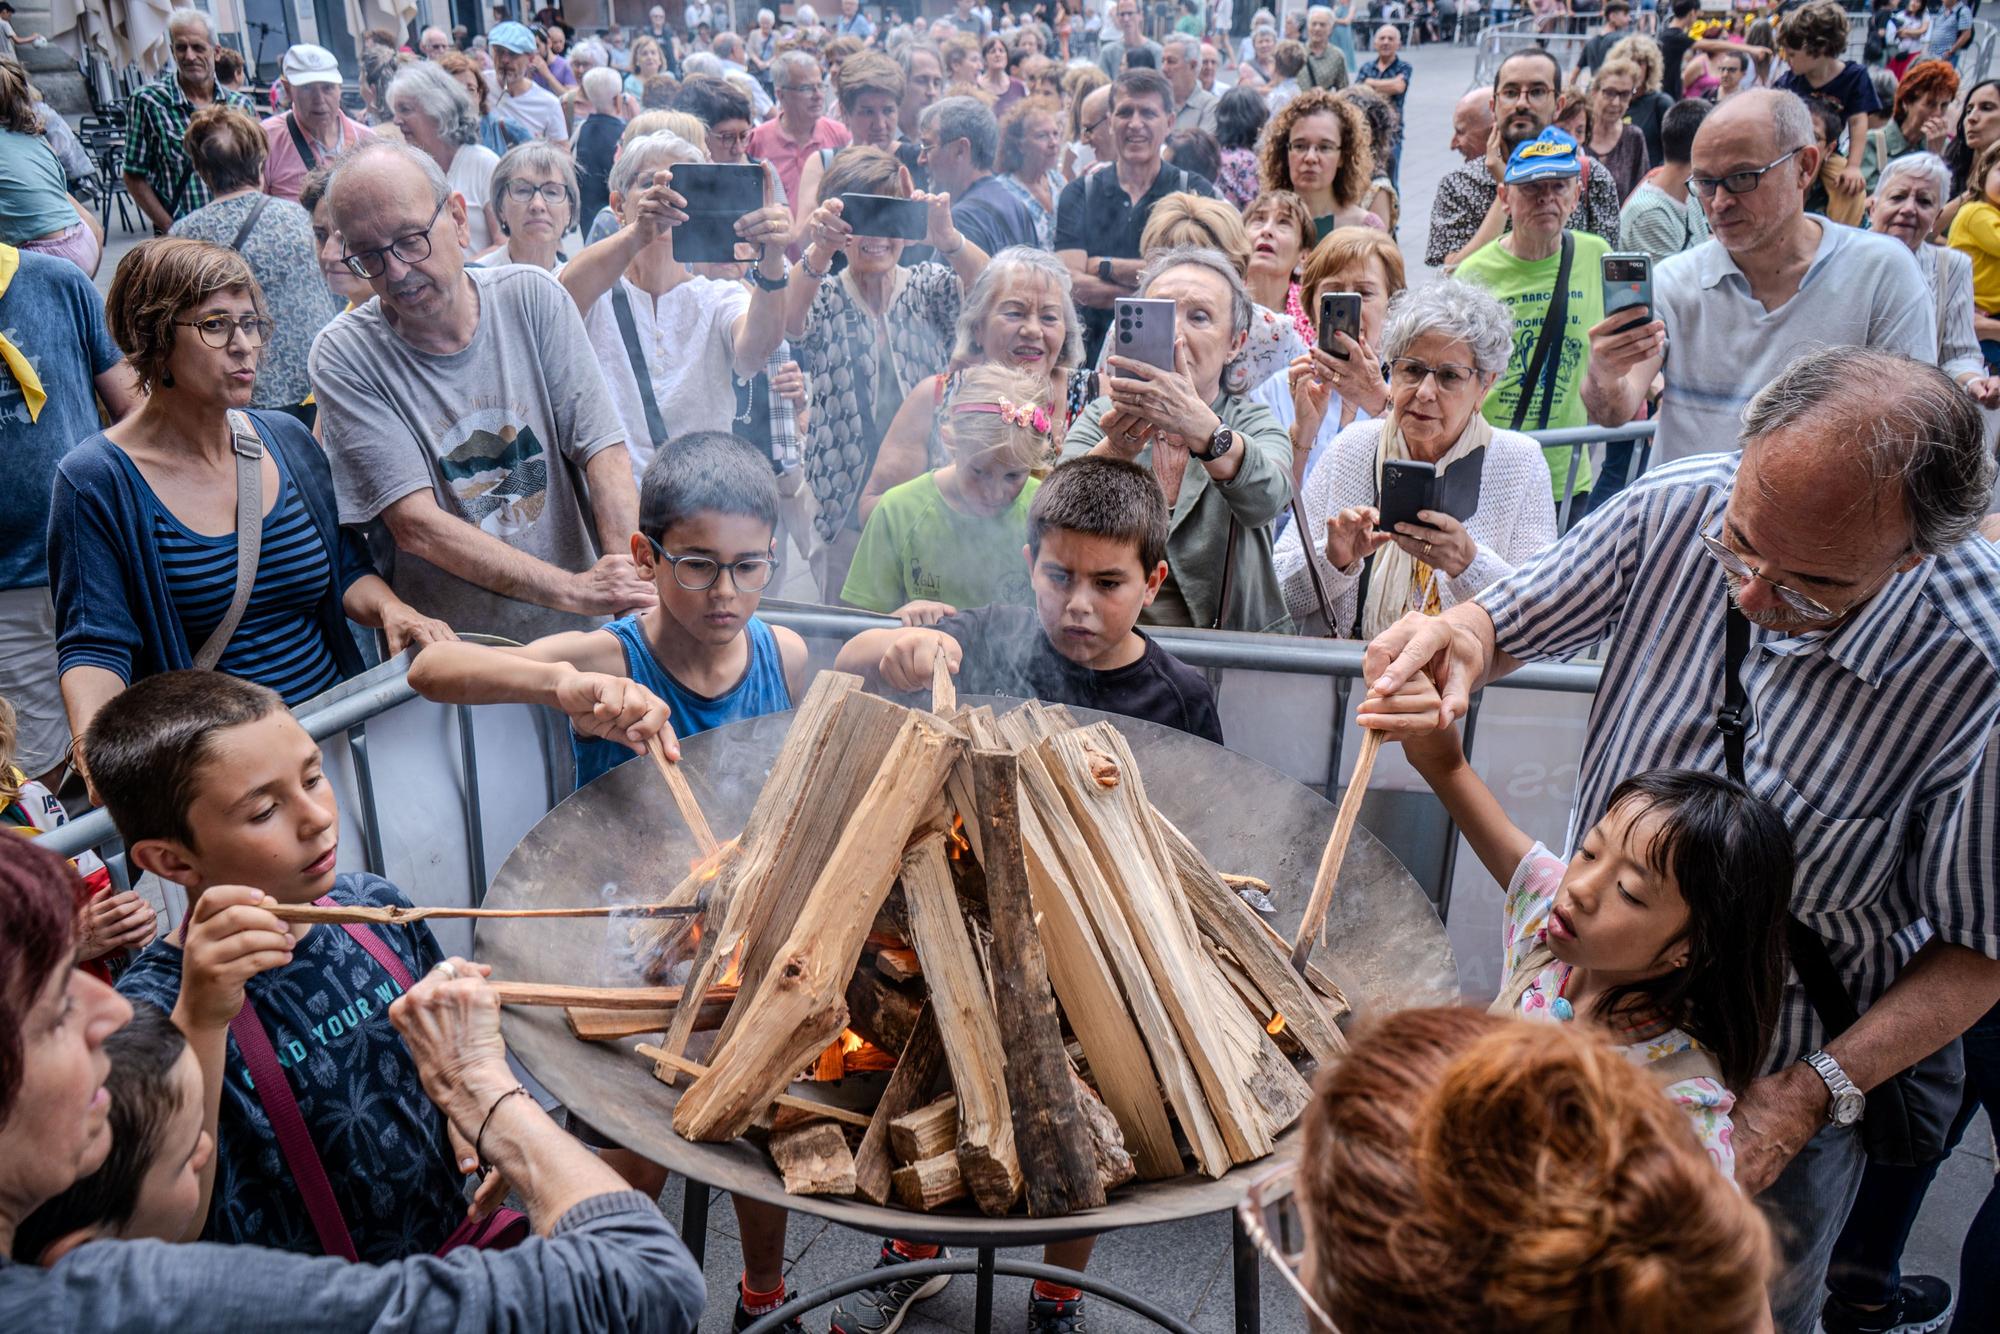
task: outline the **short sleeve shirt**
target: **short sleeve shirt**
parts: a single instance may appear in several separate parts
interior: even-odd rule
[[[567,143],[569,138],[568,126],[559,100],[546,89],[531,83],[523,93],[517,94],[503,92],[497,100],[494,111],[504,120],[511,120],[525,129],[533,136],[557,143]]]
[[[1865,68],[1857,62],[1848,61],[1836,75],[1825,84],[1814,87],[1788,69],[1775,83],[1777,88],[1794,92],[1802,97],[1810,95],[1831,101],[1838,106],[1843,121],[1862,114],[1885,111]]]
[[[1214,198],[1215,191],[1209,180],[1196,173],[1164,163],[1142,198],[1134,202],[1118,181],[1115,164],[1076,178],[1063,191],[1058,201],[1055,250],[1079,250],[1094,258],[1138,258],[1141,254],[1141,238],[1152,207],[1166,195],[1180,190]],[[1086,334],[1086,360],[1093,360],[1111,319],[1109,308],[1084,307],[1080,310]]]
[[[386,1016],[403,987],[342,927],[320,923],[299,940],[292,962],[250,978],[245,991],[269,1035],[362,1263],[385,1264],[434,1250],[463,1218],[462,1186],[442,1114],[425,1094],[407,1047]],[[202,1240],[317,1254],[323,1249],[233,1035],[227,1040],[217,1132],[213,1198]],[[121,994],[171,1013],[180,992],[183,950],[164,938],[143,951],[116,983]],[[443,958],[427,926],[414,924],[370,927],[417,978]],[[330,895],[339,904],[409,906],[403,892],[381,877],[357,874],[338,877]]]
[[[650,374],[653,397],[669,436],[691,431],[733,431],[736,407],[733,373],[736,325],[748,311],[750,295],[741,283],[694,276],[656,299],[621,276],[617,281],[632,314],[634,334]],[[639,384],[618,320],[614,296],[608,292],[594,303],[584,320],[591,344],[604,373],[636,474],[642,474],[656,450]]]
[[[186,95],[172,66],[161,77],[133,94],[128,103],[128,133],[123,160],[123,171],[144,177],[175,219],[211,202],[212,192],[194,169],[183,147],[186,130],[197,109]],[[255,115],[256,107],[247,95],[214,86],[215,100]]]
[[[307,166],[290,129],[291,113],[280,113],[262,121],[268,151],[264,168],[265,192],[275,197],[297,202],[306,177],[313,169],[375,137],[369,129],[342,113],[338,123],[338,142],[321,144],[305,136],[307,144],[314,156],[314,166]]]
[[[1507,889],[1503,917],[1504,966],[1507,977],[1514,978],[1530,953],[1548,942],[1549,917],[1567,864],[1538,842],[1522,861]],[[1734,1164],[1732,1112],[1735,1096],[1720,1082],[1707,1076],[1679,1080],[1665,1087],[1666,1095],[1687,1113],[1698,1139],[1717,1169],[1733,1180]],[[1528,981],[1519,1001],[1519,1015],[1530,1020],[1559,1023],[1549,1006],[1562,994],[1574,968],[1558,960],[1551,960]],[[1654,1037],[1617,1047],[1630,1061],[1643,1067],[1701,1046],[1691,1035],[1676,1027]]]
[[[984,606],[993,603],[1026,606],[1034,601],[1024,551],[1028,509],[1039,483],[1030,477],[1010,508],[992,517],[963,514],[948,504],[932,472],[890,489],[871,514],[840,596],[844,602],[886,614],[913,600],[939,601],[955,608]]]

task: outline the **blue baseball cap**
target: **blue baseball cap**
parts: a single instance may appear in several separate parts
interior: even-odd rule
[[[488,46],[501,48],[519,54],[535,54],[539,46],[532,32],[523,23],[508,21],[497,25],[487,34]]]
[[[1561,129],[1551,127],[1544,130],[1532,140],[1519,144],[1511,155],[1503,177],[1504,183],[1509,185],[1544,180],[1580,176],[1582,169],[1578,145],[1573,137]]]

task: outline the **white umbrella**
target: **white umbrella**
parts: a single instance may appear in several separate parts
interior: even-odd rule
[[[417,12],[414,0],[346,0],[346,10],[350,33],[358,50],[363,34],[373,28],[381,28],[401,38],[409,21]]]

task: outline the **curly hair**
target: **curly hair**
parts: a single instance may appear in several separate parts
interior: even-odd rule
[[[1890,110],[1892,119],[1900,126],[1908,104],[1917,98],[1937,98],[1947,104],[1958,94],[1960,80],[1957,72],[1947,61],[1931,59],[1915,63],[1906,69],[1897,87]]]
[[[1329,90],[1317,88],[1305,91],[1281,108],[1272,118],[1266,130],[1260,154],[1261,189],[1296,191],[1288,162],[1292,132],[1301,119],[1318,114],[1334,115],[1341,127],[1340,161],[1330,186],[1336,207],[1350,207],[1366,198],[1374,167],[1370,126],[1358,105],[1341,99]]]
[[[1849,23],[1844,9],[1838,0],[1812,0],[1783,18],[1779,26],[1778,41],[1780,50],[1788,49],[1823,58],[1838,58],[1844,55],[1848,44]]]
[[[1664,74],[1664,59],[1658,43],[1648,36],[1635,33],[1621,39],[1611,47],[1606,56],[1606,62],[1628,62],[1637,66],[1643,73],[1643,79],[1635,94],[1641,96],[1660,91]]]
[[[1002,174],[1013,175],[1025,168],[1025,144],[1031,122],[1040,117],[1048,118],[1061,133],[1062,108],[1047,98],[1022,98],[1008,109],[999,126],[999,141],[995,169]]]
[[[1604,1329],[1657,1334],[1683,1328],[1687,1310],[1700,1310],[1709,1328],[1748,1328],[1764,1311],[1776,1250],[1763,1214],[1705,1156],[1682,1110],[1663,1096],[1654,1080],[1589,1026],[1537,1024],[1466,1009],[1419,1009],[1388,1016],[1356,1042],[1343,1062],[1321,1075],[1305,1118],[1297,1187],[1307,1235],[1305,1283],[1342,1330],[1386,1334],[1445,1329],[1473,1332]]]
[[[247,262],[236,252],[207,242],[184,237],[153,238],[140,243],[119,262],[106,297],[105,316],[109,330],[148,393],[162,383],[178,332],[175,321],[218,292],[247,290],[259,315],[269,317],[264,295]]]

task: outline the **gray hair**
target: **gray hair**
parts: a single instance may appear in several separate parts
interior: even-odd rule
[[[479,114],[471,96],[459,81],[434,62],[417,62],[403,66],[389,84],[384,98],[392,109],[398,97],[406,96],[415,100],[420,110],[434,120],[445,142],[461,145],[477,143],[479,135]]]
[[[1143,297],[1155,281],[1169,271],[1182,267],[1197,267],[1212,272],[1223,279],[1231,294],[1231,338],[1235,339],[1248,331],[1252,317],[1253,303],[1243,279],[1232,262],[1221,252],[1212,248],[1191,246],[1174,246],[1155,252],[1139,274],[1137,291]]]
[[[1766,109],[1774,133],[1777,152],[1788,152],[1814,144],[1816,137],[1811,113],[1803,99],[1793,92],[1774,89],[1758,88],[1739,93],[1738,98],[1755,99],[1745,103],[1745,109],[1761,103]],[[1732,107],[1738,99],[1731,98]]]
[[[1497,374],[1506,369],[1512,349],[1514,319],[1507,307],[1484,289],[1457,279],[1442,278],[1423,287],[1407,289],[1395,297],[1390,306],[1381,339],[1381,355],[1385,361],[1404,356],[1419,337],[1430,333],[1464,342],[1471,350],[1476,370]]]
[[[941,75],[945,66],[941,48],[927,39],[914,38],[894,55],[907,83],[912,77],[912,65],[915,56],[920,53],[929,54],[936,62]]]
[[[964,299],[956,329],[953,360],[971,362],[991,353],[977,345],[980,332],[1012,279],[1028,274],[1040,278],[1060,293],[1066,332],[1058,363],[1068,368],[1082,364],[1081,324],[1072,297],[1072,277],[1066,265],[1051,252],[1018,245],[1005,248],[993,256]]]
[[[212,46],[215,40],[214,28],[209,16],[200,10],[190,7],[178,7],[171,10],[166,26],[169,41],[178,36],[187,28],[198,25],[202,28]]]
[[[988,171],[992,169],[998,144],[998,125],[987,104],[969,96],[943,97],[923,110],[919,118],[919,129],[935,129],[940,147],[962,138],[968,141],[973,162],[978,169]]]
[[[1202,43],[1193,35],[1182,32],[1173,32],[1162,38],[1162,47],[1179,49],[1182,53],[1182,57],[1191,65],[1199,63]]]
[[[777,85],[787,81],[791,73],[803,67],[806,72],[805,82],[818,82],[821,73],[818,60],[811,52],[797,48],[789,48],[776,56],[772,63],[773,92]]]
[[[1885,191],[1893,178],[1902,175],[1913,175],[1932,186],[1940,203],[1950,195],[1950,168],[1937,153],[1919,152],[1892,159],[1882,168],[1876,187],[1877,195]]]
[[[380,156],[400,158],[420,170],[429,184],[433,205],[442,204],[453,192],[441,167],[431,155],[406,142],[377,139],[358,146],[335,161],[327,184],[325,197],[337,230],[345,230],[340,201],[340,185],[349,175],[365,176],[373,174],[363,170],[365,164]]]
[[[592,37],[569,49],[568,58],[572,68],[579,59],[587,61],[595,67],[604,67],[610,63],[609,49],[600,41]]]
[[[772,10],[768,8],[760,8],[755,16],[758,23],[762,24],[767,22],[775,24],[775,16]]]
[[[532,139],[515,146],[500,158],[490,175],[489,198],[497,212],[505,207],[507,189],[516,178],[532,173],[555,175],[564,186],[573,222],[581,199],[572,156],[567,152],[546,140]],[[582,224],[587,228],[592,220],[585,219]]]
[[[720,58],[712,52],[698,52],[691,53],[684,58],[683,67],[685,75],[689,77],[705,76],[721,78],[725,70]]]
[[[671,131],[659,130],[633,139],[623,147],[609,175],[608,191],[622,197],[627,196],[637,183],[658,171],[683,163],[706,163],[709,159],[703,149]]]
[[[1988,510],[1996,461],[1986,445],[1983,418],[1974,400],[1939,368],[1896,353],[1862,347],[1844,346],[1811,351],[1798,358],[1755,396],[1744,411],[1740,440],[1745,451],[1774,433],[1810,425],[1812,439],[1824,442],[1822,447],[1859,460],[1873,484],[1871,493],[1891,484],[1900,489],[1913,549],[1920,554],[1941,555],[1974,535]]]
[[[1334,18],[1334,12],[1330,7],[1323,5],[1312,5],[1307,9],[1306,14],[1308,21],[1317,18],[1321,18],[1331,22]]]

